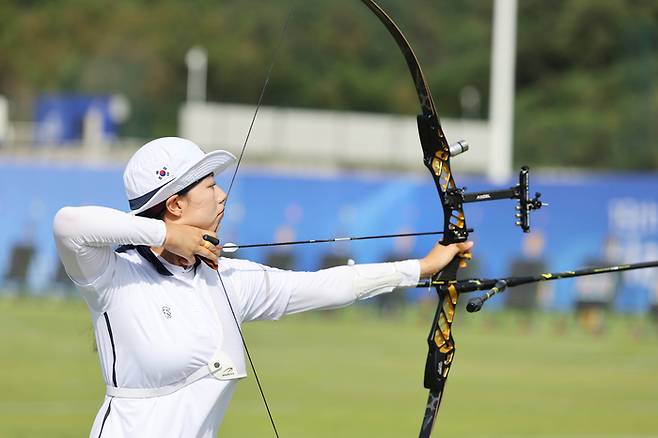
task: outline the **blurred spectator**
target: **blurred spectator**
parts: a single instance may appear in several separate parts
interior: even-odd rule
[[[35,251],[35,247],[32,238],[32,229],[31,225],[27,224],[24,229],[22,239],[13,246],[10,252],[9,266],[4,278],[5,284],[10,290],[14,290],[19,296],[25,296],[28,292],[28,284],[27,277],[30,265],[34,257]]]
[[[67,298],[71,298],[76,296],[76,292],[75,287],[73,283],[66,272],[64,266],[57,256],[57,269],[54,276],[52,284],[53,288],[60,292],[63,297]]]
[[[320,265],[320,269],[325,269],[338,266],[350,264],[352,260],[347,252],[337,251],[332,251],[327,253],[322,257]]]
[[[649,308],[648,310],[650,318],[653,322],[656,327],[658,327],[658,281],[656,281],[655,286],[650,292],[649,301]]]
[[[277,246],[279,247],[274,247],[266,254],[264,262],[265,265],[287,270],[291,270],[295,268],[296,261],[295,258],[295,254],[292,246]],[[275,232],[274,241],[275,243],[288,242],[295,240],[295,231],[290,225],[281,225]]]
[[[511,276],[518,276],[535,275],[546,271],[547,265],[544,259],[544,236],[538,230],[524,236],[521,256],[513,260],[511,264],[510,271]],[[507,308],[519,316],[523,328],[530,328],[533,315],[537,307],[539,294],[547,294],[546,283],[537,282],[519,286],[509,289],[505,292],[507,295],[505,303]]]
[[[605,317],[610,308],[621,280],[621,273],[610,273],[579,277],[575,279],[575,285],[576,301],[576,316],[579,323],[584,329],[593,334],[601,334],[605,327]],[[616,242],[613,238],[608,238],[603,242],[602,254],[586,259],[585,266],[593,267],[611,265],[618,263],[618,248]]]

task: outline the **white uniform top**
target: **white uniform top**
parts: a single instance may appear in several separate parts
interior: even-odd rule
[[[243,346],[230,306],[239,322],[263,319],[277,319],[284,315],[308,310],[339,307],[401,287],[418,284],[420,266],[418,260],[336,267],[315,272],[296,272],[280,270],[243,260],[220,258],[218,273],[202,263],[187,269],[169,263],[148,249],[163,245],[166,233],[164,222],[135,216],[113,209],[89,206],[85,207],[65,207],[58,212],[54,220],[54,233],[59,254],[68,274],[80,290],[91,312],[103,377],[109,388],[158,388],[180,381],[220,357],[223,372],[209,375],[168,395],[146,398],[117,398],[106,395],[91,430],[90,437],[215,437],[238,378],[246,376]],[[138,246],[124,252],[114,252],[116,244]]]

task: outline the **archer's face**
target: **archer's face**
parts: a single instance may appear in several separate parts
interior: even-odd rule
[[[216,231],[224,215],[224,208],[226,200],[226,195],[221,188],[217,186],[213,173],[202,180],[184,195],[181,198],[182,206],[181,223],[194,226],[208,230]]]

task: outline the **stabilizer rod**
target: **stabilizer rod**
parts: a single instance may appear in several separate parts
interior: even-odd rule
[[[510,277],[495,279],[469,279],[449,281],[441,280],[436,280],[421,282],[416,286],[426,288],[433,285],[446,290],[449,286],[454,285],[458,293],[466,293],[484,290],[491,290],[497,287],[497,284],[502,287],[501,281],[505,283],[505,287],[513,287],[525,284],[576,277],[617,272],[658,267],[658,260],[651,261],[602,267],[586,268],[575,270],[549,273],[545,273],[529,276]],[[499,290],[491,295],[497,293],[503,290]]]

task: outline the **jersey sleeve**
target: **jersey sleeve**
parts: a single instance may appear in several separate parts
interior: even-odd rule
[[[96,206],[84,206],[82,207],[65,207],[59,210],[55,216],[53,223],[54,236],[58,253],[67,273],[73,282],[81,289],[92,306],[94,300],[91,295],[98,294],[109,287],[117,264],[117,258],[113,246],[126,244],[156,246],[164,245],[166,230],[164,221],[134,216],[118,210]]]
[[[396,262],[349,265],[336,267],[313,272],[297,272],[291,273],[291,281],[293,286],[285,313],[290,314],[316,309],[329,309],[343,307],[351,304],[358,300],[367,299],[385,293],[391,293],[395,288],[415,286],[418,282],[420,274],[420,264],[417,259]]]
[[[396,288],[417,285],[420,273],[420,265],[417,259],[398,262],[342,266],[311,272],[287,271],[241,260],[231,268],[238,272],[237,293],[240,304],[242,320],[246,321],[262,319],[277,319],[284,315],[319,309],[329,309],[342,307],[353,303],[357,300],[364,299],[392,291]]]

